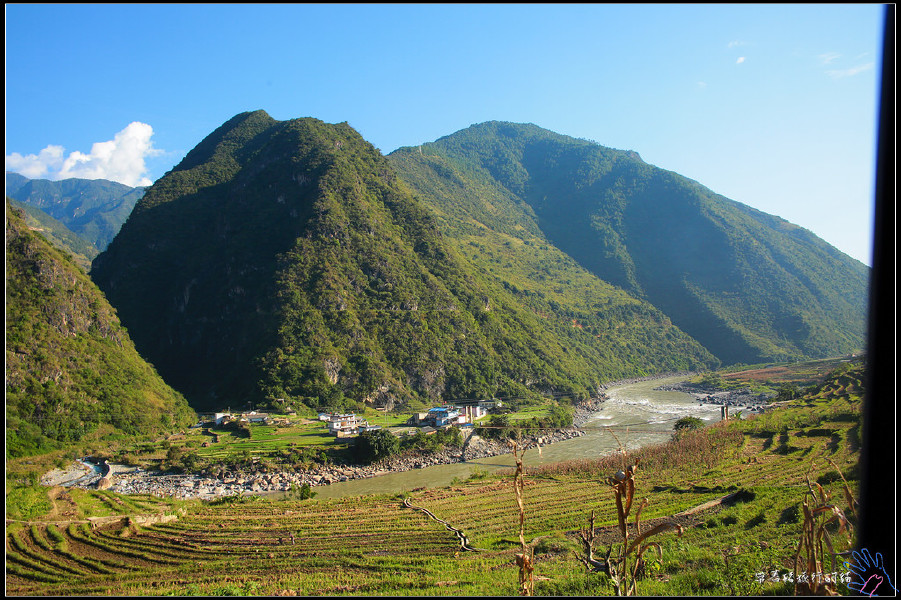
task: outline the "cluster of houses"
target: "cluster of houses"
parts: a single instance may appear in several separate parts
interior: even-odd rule
[[[483,405],[479,404],[474,405],[454,406],[449,405],[433,408],[425,413],[415,413],[408,422],[411,426],[441,428],[456,425],[460,426],[474,423],[474,421],[484,416],[487,412],[487,408]]]
[[[271,424],[274,419],[267,413],[262,413],[255,411],[245,413],[217,412],[215,413],[203,413],[199,414],[200,422],[193,427],[199,427],[206,423],[215,423],[216,426],[221,426],[231,422],[244,423]]]
[[[470,426],[478,419],[487,414],[488,403],[480,403],[460,406],[447,405],[433,408],[424,413],[416,413],[407,421],[407,425],[420,428],[426,434],[433,433],[439,429],[452,426]],[[350,437],[362,432],[380,429],[380,426],[369,424],[367,420],[363,419],[352,413],[320,413],[318,418],[326,423],[329,433],[338,437]]]
[[[362,432],[380,429],[379,425],[370,425],[367,420],[359,417],[354,413],[319,413],[319,420],[324,421],[330,434],[339,437],[350,437]]]
[[[494,402],[480,402],[461,406],[447,405],[433,408],[423,413],[416,413],[408,420],[407,425],[420,428],[425,434],[433,433],[439,429],[452,426],[471,426],[478,419],[486,415],[489,407],[494,405]],[[318,416],[319,420],[325,422],[329,434],[339,437],[349,437],[357,435],[362,432],[380,429],[380,425],[374,425],[353,413],[333,413],[321,412]],[[219,412],[201,415],[201,422],[215,422],[215,426],[222,426],[230,422],[264,424],[271,424],[277,421],[270,414],[253,411],[246,413],[234,414],[230,412]]]

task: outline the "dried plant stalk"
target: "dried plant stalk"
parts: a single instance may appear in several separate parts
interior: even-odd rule
[[[526,544],[524,534],[524,528],[525,516],[523,499],[524,483],[524,469],[522,459],[526,449],[519,450],[517,442],[511,440],[516,466],[514,478],[514,489],[519,512],[519,535],[522,552],[516,555],[516,562],[519,568],[519,585],[520,595],[531,596],[534,590],[533,568],[533,549]]]
[[[825,564],[827,557],[831,558],[832,571],[836,572],[836,553],[827,525],[834,522],[838,523],[838,533],[846,533],[849,545],[851,541],[851,524],[838,506],[829,503],[829,497],[821,485],[817,483],[812,485],[808,475],[807,479],[808,491],[815,501],[819,496],[820,503],[812,508],[806,497],[802,503],[804,518],[801,537],[795,553],[794,566],[794,595],[839,595],[835,581],[827,581],[821,575],[826,571]],[[851,497],[846,482],[846,497]],[[799,572],[803,567],[804,577],[799,577]],[[853,496],[850,508],[853,512]],[[814,493],[813,485],[818,488]]]
[[[665,521],[645,532],[641,532],[641,512],[650,503],[647,498],[643,499],[636,510],[635,519],[635,539],[630,541],[628,522],[636,490],[635,477],[638,467],[637,463],[627,465],[626,453],[618,438],[614,435],[620,445],[623,468],[611,477],[606,478],[605,482],[612,487],[617,510],[618,524],[623,543],[609,546],[605,559],[601,561],[594,557],[594,512],[592,511],[588,529],[579,533],[585,554],[579,558],[591,572],[603,572],[610,576],[613,583],[615,594],[629,596],[636,593],[636,581],[644,571],[644,552],[651,548],[656,550],[658,557],[662,555],[662,549],[657,542],[645,542],[651,537],[674,528],[680,537],[683,531],[681,526],[673,521]],[[618,556],[612,557],[616,545],[619,549]],[[629,561],[633,554],[635,559]]]

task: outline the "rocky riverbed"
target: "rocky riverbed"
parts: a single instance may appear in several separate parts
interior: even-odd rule
[[[211,499],[222,496],[256,494],[288,491],[293,487],[308,484],[312,487],[355,479],[374,477],[390,473],[461,461],[461,448],[452,448],[434,454],[397,457],[368,466],[352,465],[326,465],[300,472],[229,472],[219,476],[196,474],[179,475],[144,471],[138,468],[110,463],[107,478],[110,484],[106,489],[120,493]],[[474,434],[465,447],[465,459],[470,460],[510,453],[509,443],[485,439]],[[580,436],[585,433],[575,427],[541,436],[529,436],[522,439],[522,446],[530,448]],[[41,480],[46,485],[73,485],[78,487],[95,488],[100,477],[67,482],[63,471],[55,470]],[[69,476],[84,475],[84,468],[71,470]]]
[[[747,409],[753,412],[759,412],[764,410],[773,395],[754,393],[748,388],[733,390],[721,390],[687,382],[680,382],[659,386],[655,390],[676,391],[692,394],[699,402]]]
[[[607,398],[605,394],[601,393],[600,397],[583,401],[574,407],[573,422],[573,427],[582,427],[588,421],[590,417],[602,410],[603,405]]]
[[[672,372],[619,380],[606,383],[598,387],[600,391],[606,390],[615,387],[647,381],[651,381],[659,379],[666,379],[674,377],[692,378],[700,373],[689,371],[683,371],[681,372]],[[656,388],[660,389],[664,388]]]

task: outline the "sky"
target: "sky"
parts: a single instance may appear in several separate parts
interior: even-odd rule
[[[148,185],[176,165],[200,140],[237,113],[262,109],[278,120],[310,116],[332,123],[346,121],[385,155],[401,146],[416,146],[490,119],[531,124],[613,148],[637,151],[646,162],[688,177],[722,195],[803,226],[852,257],[871,265],[876,140],[884,6],[877,4],[622,4],[6,4],[6,169],[33,178],[105,178],[131,185]]]

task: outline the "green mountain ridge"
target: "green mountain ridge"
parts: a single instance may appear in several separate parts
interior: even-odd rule
[[[84,271],[24,222],[22,213],[6,202],[6,449],[8,457],[27,456],[46,452],[88,439],[128,435],[156,435],[190,423],[196,416],[182,397],[164,383],[154,369],[139,356],[111,306]]]
[[[421,199],[440,214],[455,213],[454,219],[506,234],[514,227],[547,240],[593,274],[653,304],[724,363],[777,361],[842,354],[863,348],[869,269],[800,227],[714,193],[696,182],[646,163],[634,152],[609,149],[591,142],[557,134],[533,125],[492,121],[479,124],[415,148],[400,148],[390,156],[403,178],[416,182]],[[454,185],[467,192],[455,195],[430,193]],[[466,206],[470,218],[460,214],[453,206]],[[504,210],[496,210],[496,198],[504,198]],[[489,202],[480,190],[492,189]]]
[[[39,232],[56,248],[70,254],[76,264],[86,272],[90,270],[92,261],[99,253],[98,249],[92,244],[72,231],[61,222],[40,209],[30,205],[19,202],[7,196],[7,200],[12,207],[22,212],[25,221],[29,228]]]
[[[144,187],[131,187],[120,183],[102,179],[91,180],[75,178],[53,181],[42,179],[29,179],[17,173],[6,172],[6,195],[17,201],[42,210],[62,223],[76,234],[95,246],[100,251],[104,250],[115,236],[144,192]]]
[[[593,396],[604,381],[662,371],[707,368],[717,361],[653,307],[591,277],[559,252],[547,260],[547,271],[559,279],[557,262],[564,261],[585,291],[579,305],[557,301],[568,294],[555,290],[548,299],[526,297],[526,290],[506,284],[453,246],[435,219],[397,174],[389,161],[345,123],[332,125],[310,118],[278,122],[262,111],[239,114],[205,138],[180,164],[149,188],[113,242],[94,262],[91,275],[116,308],[140,350],[196,408],[257,402],[344,406],[355,401],[415,407],[449,399],[550,394]],[[597,318],[588,329],[578,319]]]

